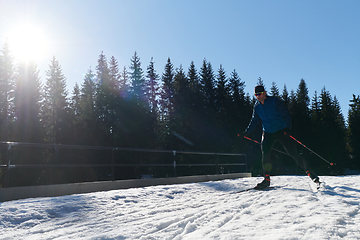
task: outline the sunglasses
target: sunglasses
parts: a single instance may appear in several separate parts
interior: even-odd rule
[[[259,96],[265,92],[258,92],[253,94],[256,96]]]

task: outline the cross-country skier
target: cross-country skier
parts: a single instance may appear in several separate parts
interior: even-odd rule
[[[244,132],[244,136],[253,131],[261,119],[263,128],[262,141],[261,140],[262,162],[264,180],[255,187],[255,189],[263,189],[270,186],[270,175],[272,168],[272,164],[270,160],[270,152],[276,141],[281,143],[286,151],[297,163],[315,183],[319,183],[319,178],[309,167],[305,159],[301,156],[297,150],[296,142],[290,139],[289,135],[289,131],[292,127],[292,121],[288,110],[284,103],[279,98],[268,96],[263,86],[260,85],[255,87],[254,92],[257,101],[254,105],[252,118],[248,126]]]

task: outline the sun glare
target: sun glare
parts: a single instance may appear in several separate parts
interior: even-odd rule
[[[48,49],[48,42],[44,34],[40,29],[33,25],[29,24],[25,24],[14,28],[9,35],[8,39],[10,50],[12,54],[17,61],[31,61],[29,60],[37,61],[41,60],[44,55]]]

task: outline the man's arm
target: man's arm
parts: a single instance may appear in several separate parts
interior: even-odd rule
[[[292,127],[292,119],[290,114],[285,104],[281,100],[277,99],[276,100],[276,106],[278,110],[283,117],[285,121],[287,128],[291,129]]]
[[[255,108],[254,106],[252,117],[250,122],[248,126],[245,131],[247,133],[249,133],[253,131],[258,123],[259,123],[260,119],[260,118],[256,112]]]

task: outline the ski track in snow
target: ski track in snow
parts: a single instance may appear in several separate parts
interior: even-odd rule
[[[262,178],[247,178],[201,183],[159,186],[83,194],[51,198],[36,198],[0,203],[0,239],[142,239],[269,239],[360,239],[360,216],[359,212],[360,194],[360,176],[324,176],[320,179],[326,183],[318,190],[307,176],[276,176],[271,178],[271,185],[280,187],[263,191],[233,192],[255,186]]]

